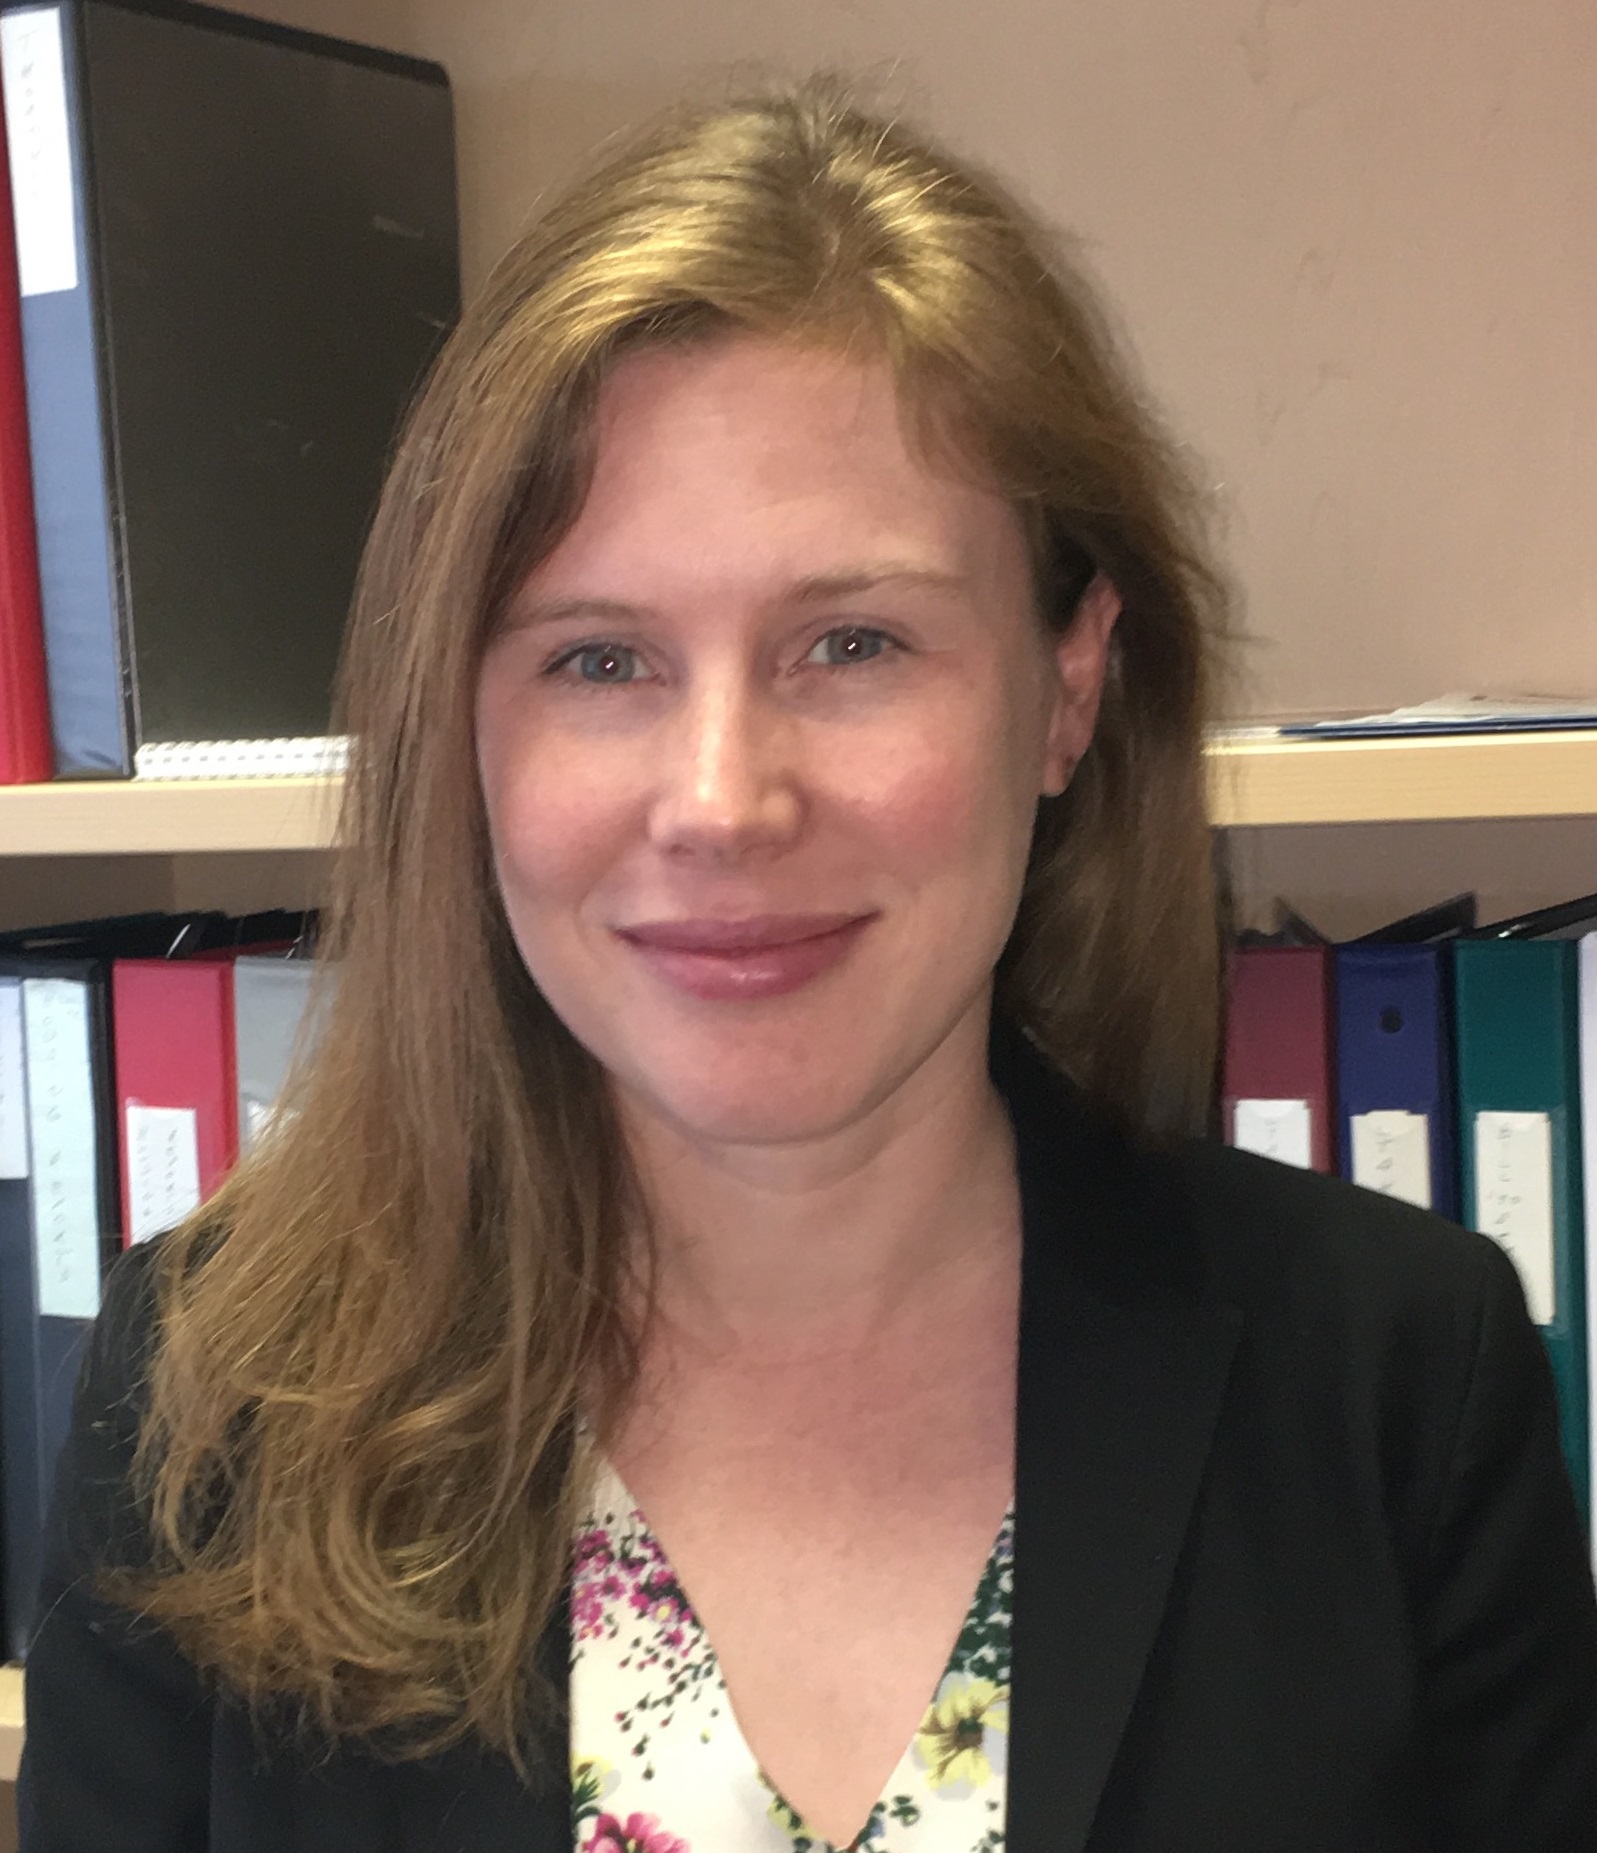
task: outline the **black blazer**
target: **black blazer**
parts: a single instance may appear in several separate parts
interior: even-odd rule
[[[998,1036],[993,1067],[1016,1126],[1024,1220],[1008,1848],[1015,1853],[1585,1853],[1597,1848],[1597,1605],[1578,1517],[1559,1456],[1551,1375],[1512,1266],[1493,1243],[1390,1200],[1198,1141],[1158,1156],[1110,1130],[1014,1037]],[[563,1775],[529,1790],[499,1758],[463,1749],[420,1763],[387,1764],[353,1746],[317,1764],[210,1695],[167,1641],[92,1597],[84,1571],[127,1522],[120,1499],[150,1318],[149,1269],[137,1253],[115,1270],[83,1383],[48,1551],[44,1617],[27,1664],[28,1727],[19,1790],[22,1853],[570,1853],[573,1841]]]

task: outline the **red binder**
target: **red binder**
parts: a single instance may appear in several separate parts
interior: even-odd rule
[[[12,203],[6,143],[0,113],[0,785],[49,781],[54,771],[50,729],[24,375],[18,266],[12,230]]]
[[[177,1222],[215,1190],[238,1155],[232,961],[117,960],[112,968],[112,1004],[124,1244],[144,1239]]]
[[[1224,1135],[1229,1143],[1323,1172],[1333,1170],[1334,1120],[1331,955],[1329,947],[1247,947],[1233,953],[1226,1029],[1223,1092]]]

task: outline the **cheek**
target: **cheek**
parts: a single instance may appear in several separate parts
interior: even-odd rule
[[[496,703],[487,693],[478,703],[478,763],[490,836],[507,913],[519,934],[543,905],[569,900],[589,888],[612,857],[629,808],[628,795],[607,781],[589,753],[577,761],[554,730],[532,728],[519,718],[511,702]]]
[[[983,725],[972,727],[969,716],[944,715],[941,723],[917,729],[911,739],[900,738],[873,779],[862,779],[860,789],[870,793],[868,806],[863,806],[881,862],[922,883],[949,882],[961,907],[977,904],[973,883],[992,893],[996,906],[1008,904],[1004,893],[1018,878],[1030,840],[1035,805],[1020,771],[1001,750],[1003,722],[987,715]],[[846,793],[838,787],[839,802],[847,803]]]

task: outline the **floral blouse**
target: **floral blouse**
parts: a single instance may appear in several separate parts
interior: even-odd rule
[[[601,1462],[591,1509],[577,1535],[572,1592],[571,1736],[574,1843],[577,1853],[840,1853],[806,1824],[769,1782],[743,1739],[710,1641],[646,1521],[609,1463]],[[850,1847],[865,1853],[1001,1853],[1005,1843],[1005,1780],[1009,1697],[1013,1507],[1002,1524],[950,1660],[911,1743]]]

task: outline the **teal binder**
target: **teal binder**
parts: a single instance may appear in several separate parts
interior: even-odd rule
[[[1541,1326],[1557,1380],[1565,1457],[1583,1513],[1591,1514],[1577,947],[1571,941],[1454,941],[1459,1139],[1465,1223],[1499,1239],[1518,1263],[1533,1315]]]

